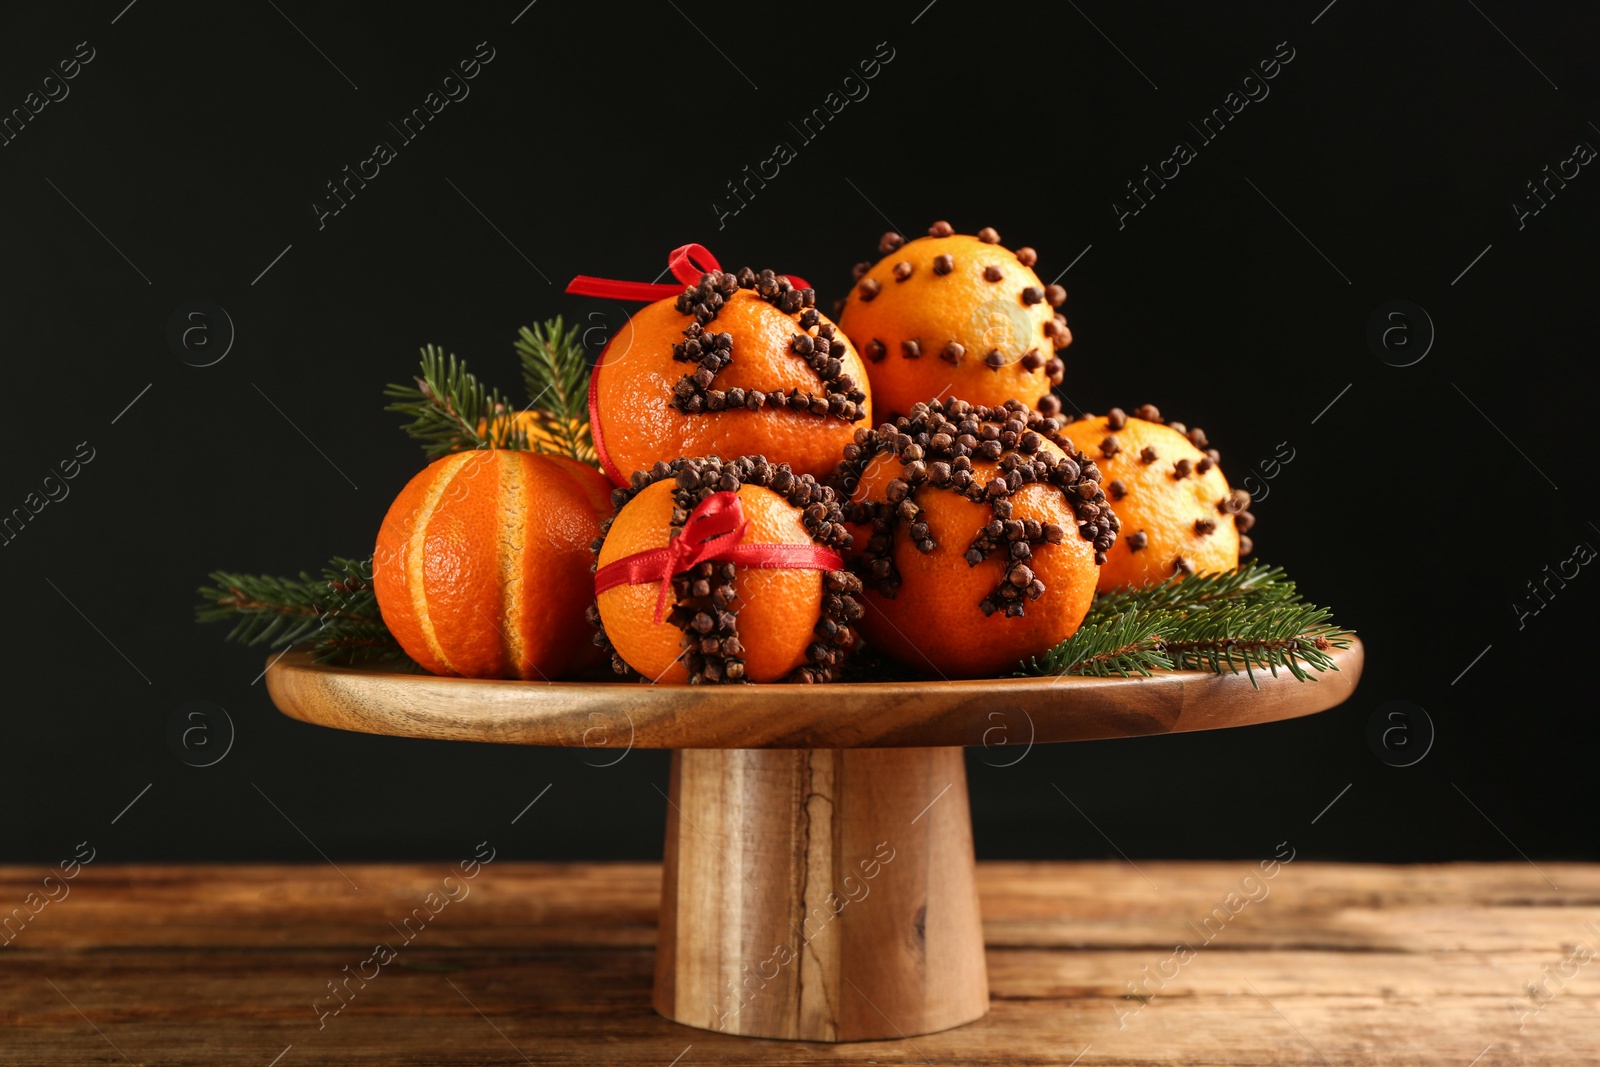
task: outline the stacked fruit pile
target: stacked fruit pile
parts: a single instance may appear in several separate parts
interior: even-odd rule
[[[948,677],[997,675],[1053,649],[1079,629],[1098,590],[1149,585],[1185,575],[1231,571],[1250,547],[1248,497],[1229,487],[1203,431],[1164,421],[1153,406],[1068,421],[1052,389],[1066,373],[1060,352],[1071,343],[1062,287],[1040,282],[1033,249],[1006,250],[993,228],[967,237],[941,221],[916,241],[886,233],[830,320],[805,281],[765,271],[725,272],[697,245],[673,253],[676,287],[577,278],[571,291],[650,301],[602,352],[587,383],[587,427],[518,417],[497,395],[471,396],[484,409],[469,446],[438,459],[402,490],[380,529],[371,577],[383,621],[409,657],[434,673],[532,679],[582,675],[609,659],[616,673],[656,682],[816,682],[837,680],[847,656],[864,644],[909,669]],[[584,448],[563,447],[581,433]]]

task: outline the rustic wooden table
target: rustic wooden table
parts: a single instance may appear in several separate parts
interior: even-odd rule
[[[1265,879],[1257,862],[979,864],[993,1007],[978,1023],[906,1040],[830,1045],[731,1037],[667,1022],[649,1009],[660,873],[656,865],[532,865],[499,860],[468,881],[443,881],[454,865],[344,865],[344,877],[328,866],[88,866],[41,906],[43,869],[0,867],[0,900],[7,911],[31,898],[38,910],[20,927],[13,912],[0,949],[0,1064],[638,1064],[642,1065],[856,1063],[1008,1064],[1424,1064],[1450,1067],[1600,1063],[1600,866],[1507,864],[1398,867],[1289,863]],[[383,941],[395,954],[380,966],[372,950]]]

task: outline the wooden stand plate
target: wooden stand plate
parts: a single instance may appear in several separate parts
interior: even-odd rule
[[[600,748],[673,748],[654,1000],[660,1014],[689,1025],[749,1036],[827,1041],[888,1039],[938,1031],[978,1019],[989,1006],[962,747],[1136,736],[1248,725],[1308,715],[1343,703],[1359,683],[1364,650],[1358,641],[1333,656],[1339,669],[1303,683],[1288,675],[1170,672],[1144,679],[1023,678],[938,682],[698,687],[605,682],[524,682],[433,677],[316,664],[303,652],[281,656],[267,670],[268,691],[283,713],[309,723],[368,733],[440,739]]]

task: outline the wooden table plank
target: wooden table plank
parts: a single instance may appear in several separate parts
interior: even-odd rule
[[[1396,867],[1295,863],[1282,868],[1251,901],[1200,926],[1255,867],[1250,863],[980,864],[993,999],[991,1014],[971,1027],[899,1041],[834,1046],[744,1039],[684,1028],[649,1011],[658,868],[652,865],[536,865],[499,862],[483,869],[466,896],[448,905],[335,1015],[319,1020],[312,1002],[367,957],[376,941],[402,942],[392,927],[442,883],[447,864],[345,866],[358,891],[328,866],[88,866],[70,885],[70,896],[42,908],[0,952],[0,1064],[164,1063],[331,1064],[671,1064],[804,1064],[809,1063],[1072,1064],[1237,1064],[1576,1064],[1600,1062],[1600,965],[1571,962],[1576,945],[1600,954],[1600,866],[1503,864]],[[0,908],[19,906],[47,871],[0,867]],[[1550,999],[1536,1014],[1522,984],[1543,980]],[[1193,947],[1192,959],[1172,955],[1180,939]]]

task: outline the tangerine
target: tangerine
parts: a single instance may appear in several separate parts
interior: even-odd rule
[[[1068,295],[1060,285],[1044,285],[1033,269],[1038,257],[1030,247],[1013,253],[999,244],[999,235],[990,227],[973,236],[955,234],[949,223],[940,221],[925,236],[909,242],[897,233],[885,233],[878,246],[883,256],[876,264],[857,263],[854,285],[840,312],[839,325],[865,358],[875,404],[882,415],[907,413],[916,402],[952,395],[980,405],[997,406],[1014,397],[1032,407],[1063,379],[1064,365],[1056,351],[1071,343],[1066,319],[1055,311]]]
[[[645,680],[667,683],[825,681],[834,678],[855,638],[851,627],[861,614],[859,580],[849,571],[731,563],[711,558],[674,577],[670,610],[660,623],[655,622],[659,581],[615,585],[600,591],[588,617],[604,631],[598,637],[612,648],[617,673],[638,672]],[[759,457],[743,457],[727,463],[715,458],[678,459],[636,474],[631,487],[614,491],[620,507],[595,544],[598,569],[643,552],[664,548],[681,534],[697,506],[718,492],[736,496],[747,528],[737,544],[820,545],[834,549],[848,542],[834,492],[811,478]]]
[[[582,623],[582,604],[590,598],[589,544],[610,509],[608,481],[596,469],[562,456],[492,449],[456,453],[435,461],[409,481],[388,510],[379,531],[374,556],[374,587],[383,620],[409,657],[433,673],[474,677],[548,678],[580,672],[602,663]]]
[[[1061,432],[1100,464],[1111,509],[1118,515],[1123,531],[1100,572],[1099,587],[1103,591],[1125,586],[1140,587],[1165,581],[1174,575],[1232,570],[1254,547],[1245,532],[1253,526],[1254,517],[1247,509],[1250,497],[1242,490],[1231,490],[1219,466],[1220,457],[1201,429],[1163,421],[1158,408],[1145,404],[1131,416],[1115,407],[1104,417],[1089,416],[1068,424]]]
[[[868,642],[905,666],[950,677],[981,677],[1009,671],[1027,657],[1042,654],[1077,631],[1094,597],[1098,565],[1116,538],[1117,523],[1098,484],[1097,466],[1056,435],[1056,421],[1014,400],[999,409],[938,400],[913,405],[910,416],[856,436],[837,475],[852,495],[844,513],[856,547],[855,566],[865,582],[866,613],[860,627]]]
[[[713,270],[679,296],[646,305],[607,346],[594,370],[593,409],[595,436],[609,460],[608,473],[621,486],[631,473],[680,456],[713,456],[725,459],[761,453],[790,466],[796,474],[827,475],[858,422],[870,426],[871,404],[866,369],[846,337],[814,305],[814,293],[766,270],[758,275],[746,269],[736,274]]]

